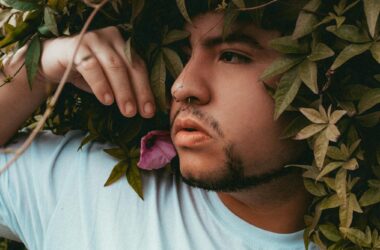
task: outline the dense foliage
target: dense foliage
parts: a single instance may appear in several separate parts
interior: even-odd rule
[[[369,249],[380,248],[380,145],[380,134],[380,41],[379,24],[380,0],[323,0],[295,1],[233,0],[229,1],[208,1],[210,8],[225,12],[225,31],[243,13],[252,17],[256,24],[266,26],[265,21],[269,18],[276,20],[287,20],[292,14],[289,7],[295,7],[298,18],[290,33],[284,31],[285,36],[272,41],[271,46],[285,55],[276,61],[262,75],[262,81],[281,74],[277,89],[268,89],[275,101],[275,120],[286,111],[295,118],[284,131],[284,137],[307,141],[312,155],[310,162],[288,167],[300,167],[304,169],[304,183],[306,188],[314,197],[309,213],[306,217],[305,245],[310,239],[324,249]],[[93,97],[68,85],[45,126],[56,133],[64,133],[71,129],[81,129],[88,132],[82,144],[95,140],[112,142],[116,147],[106,151],[119,160],[106,184],[111,184],[123,176],[127,177],[129,182],[139,195],[143,197],[139,171],[136,166],[140,138],[148,131],[154,129],[168,129],[167,104],[169,85],[182,69],[182,56],[177,44],[189,34],[180,30],[184,20],[191,22],[192,8],[184,0],[170,1],[110,0],[91,24],[91,30],[116,24],[126,39],[126,54],[132,60],[130,49],[135,48],[146,61],[150,72],[151,83],[160,111],[153,119],[148,120],[138,117],[127,119],[121,116],[116,106],[104,107]],[[48,0],[44,1],[2,0],[0,16],[1,34],[0,46],[4,54],[8,54],[29,42],[29,47],[25,63],[31,88],[37,71],[42,39],[78,33],[91,10],[85,3],[75,0]],[[31,128],[47,105],[41,107],[25,126]],[[282,10],[275,14],[265,10],[278,4]],[[7,76],[5,84],[12,84],[12,74]]]

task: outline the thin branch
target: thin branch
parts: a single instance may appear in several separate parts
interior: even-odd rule
[[[90,15],[86,21],[79,35],[78,43],[75,48],[73,56],[69,62],[67,67],[54,95],[51,100],[48,104],[45,112],[34,129],[28,137],[24,142],[15,152],[15,154],[11,160],[7,162],[5,166],[0,169],[0,175],[6,171],[25,151],[31,144],[37,135],[44,125],[47,119],[51,114],[56,103],[62,91],[74,64],[74,60],[84,35],[95,16],[103,6],[109,0],[102,0],[99,4],[95,4],[89,3],[90,6],[94,8]],[[85,3],[88,3],[88,0],[84,0]]]
[[[279,0],[274,0],[270,1],[264,4],[259,5],[252,7],[244,8],[240,8],[237,10],[242,11],[250,11],[259,9],[265,7],[278,1]]]

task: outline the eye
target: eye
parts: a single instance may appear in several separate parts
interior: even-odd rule
[[[219,58],[219,60],[220,60],[227,63],[236,64],[246,64],[251,62],[253,60],[247,56],[243,55],[239,53],[228,51],[224,52],[223,51]]]

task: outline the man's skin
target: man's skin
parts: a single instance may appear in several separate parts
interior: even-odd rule
[[[171,108],[172,138],[179,155],[181,174],[186,181],[195,185],[218,191],[219,197],[232,212],[248,223],[269,231],[280,233],[291,233],[304,228],[303,216],[309,203],[308,196],[303,186],[302,177],[299,173],[291,173],[263,183],[252,183],[264,175],[279,171],[286,164],[296,162],[303,150],[303,145],[291,140],[279,140],[280,135],[286,124],[286,119],[273,120],[274,103],[259,78],[262,73],[279,55],[267,46],[270,40],[281,35],[276,31],[262,30],[250,24],[241,23],[234,26],[230,35],[223,41],[222,36],[223,14],[209,12],[193,19],[193,24],[186,27],[190,32],[189,59],[184,69],[174,84],[172,90],[174,97]],[[109,105],[115,99],[123,115],[129,117],[138,112],[146,118],[153,116],[154,107],[148,112],[144,112],[145,103],[154,104],[153,97],[147,81],[146,68],[140,59],[134,66],[129,65],[122,51],[121,37],[113,27],[87,35],[78,58],[82,58],[90,53],[94,53],[89,61],[79,62],[78,71],[73,71],[71,79],[81,88],[94,93],[102,103]],[[12,83],[0,89],[0,117],[7,117],[7,122],[0,124],[0,143],[4,144],[21,124],[47,95],[45,89],[46,81],[37,82],[32,92],[28,88],[24,69]],[[68,62],[75,38],[66,38],[45,42],[41,64],[42,68],[39,79],[58,80]],[[242,179],[251,179],[249,188],[235,187],[230,177],[231,168],[238,168]],[[20,63],[23,56],[20,52],[6,67],[6,72],[12,72]],[[8,107],[14,104],[15,100],[20,101],[12,112]],[[107,40],[106,32],[114,34],[111,42]],[[133,107],[129,110],[125,107],[129,101]],[[106,93],[112,98],[107,100]],[[196,131],[187,131],[188,127]],[[111,66],[106,62],[111,59]],[[275,86],[275,81],[268,83]],[[120,42],[115,45],[114,39]]]

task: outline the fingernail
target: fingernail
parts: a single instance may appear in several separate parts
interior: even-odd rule
[[[126,115],[131,116],[133,116],[135,112],[134,106],[131,102],[127,102],[125,106],[125,111]]]
[[[152,103],[151,102],[147,102],[146,104],[145,102],[144,108],[144,112],[147,114],[153,114],[154,112],[154,107]]]
[[[104,96],[104,100],[106,105],[111,105],[113,102],[113,97],[109,94],[105,94]]]

